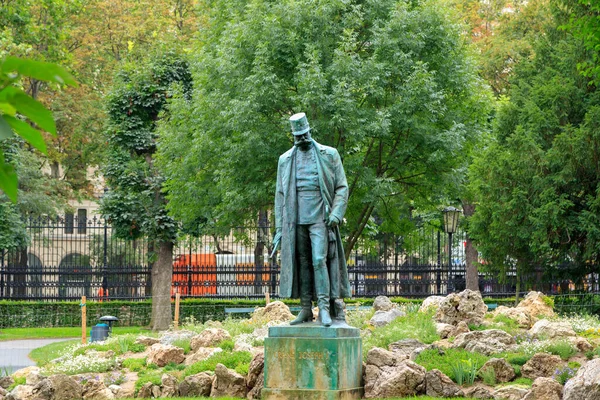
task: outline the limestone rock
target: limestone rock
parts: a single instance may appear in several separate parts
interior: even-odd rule
[[[148,346],[152,346],[153,344],[160,343],[160,339],[152,337],[144,336],[138,336],[135,341],[136,344],[142,344]]]
[[[246,378],[246,385],[248,389],[254,388],[257,383],[262,384],[263,383],[258,381],[259,376],[262,374],[264,367],[264,351],[254,356],[250,364],[248,374]]]
[[[533,383],[531,390],[524,398],[523,400],[562,400],[562,395],[563,389],[562,385],[555,380],[551,378],[538,377]]]
[[[461,321],[470,324],[480,325],[483,321],[487,308],[479,292],[468,289],[459,293],[452,293],[446,297],[441,301],[435,317],[436,322],[448,323],[455,326]]]
[[[577,336],[575,332],[569,323],[565,322],[557,321],[551,321],[543,319],[535,323],[529,332],[533,337],[540,338],[550,339],[561,338],[573,337]]]
[[[159,396],[160,394],[160,387],[159,387],[151,382],[146,382],[148,383],[143,384],[139,390],[137,397],[140,398],[146,398],[159,397],[155,395],[157,394],[156,388],[158,388]]]
[[[26,384],[28,385],[35,386],[45,379],[46,379],[46,375],[45,377],[39,370],[34,370],[27,374],[26,379]]]
[[[491,329],[492,330],[475,331],[464,333],[456,337],[452,345],[452,348],[463,348],[468,351],[478,352],[488,356],[493,354],[510,351],[517,345],[513,337],[509,334],[501,330]]]
[[[392,343],[388,346],[388,349],[393,352],[400,355],[405,356],[414,361],[418,355],[418,354],[427,349],[432,347],[423,343],[416,339],[404,339],[396,342]]]
[[[547,317],[551,317],[555,315],[552,307],[545,302],[543,293],[533,291],[528,293],[525,297],[516,307],[526,309],[529,314],[532,318]]]
[[[255,386],[248,392],[247,397],[248,400],[256,400],[261,399],[262,394],[262,390],[264,386],[264,371],[261,371],[261,372],[257,379]]]
[[[425,376],[426,388],[426,395],[434,397],[454,397],[463,396],[464,393],[460,387],[456,384],[447,376],[437,369],[432,370],[427,372]]]
[[[93,379],[89,379],[83,387],[83,400],[114,400],[116,397],[112,390],[106,387],[104,381]]]
[[[561,367],[564,363],[559,356],[543,353],[536,353],[533,357],[524,364],[521,369],[521,375],[526,378],[535,379],[539,377],[552,377],[557,368]]]
[[[178,395],[178,385],[177,378],[169,374],[163,374],[161,377],[161,385],[162,389],[160,397],[174,397]]]
[[[464,391],[464,396],[468,398],[473,398],[486,400],[494,398],[493,397],[491,391],[483,387],[479,386],[471,386],[473,387],[465,388]]]
[[[171,362],[178,364],[182,363],[185,359],[184,350],[181,348],[175,346],[162,344],[158,343],[151,346],[147,359],[147,364],[154,363],[160,367],[164,367],[166,365]]]
[[[600,359],[597,359],[590,360],[589,362],[578,370],[575,376],[567,381],[563,390],[563,400],[596,400],[600,399]]]
[[[425,368],[409,360],[405,357],[380,348],[374,348],[368,351],[364,378],[365,380],[364,392],[365,398],[396,397],[411,396],[425,391],[425,376],[426,372]]]
[[[30,366],[18,370],[13,373],[12,376],[14,379],[21,378],[26,378],[30,373],[35,371],[39,372],[41,370],[39,367],[35,366]]]
[[[4,377],[0,377],[0,388],[4,388],[5,389],[9,387],[13,384],[14,384],[14,378],[11,376],[2,376]]]
[[[160,344],[168,344],[170,345],[177,341],[185,340],[189,340],[196,335],[196,333],[188,330],[178,330],[176,331],[168,331],[162,332],[160,340]]]
[[[527,308],[513,307],[500,306],[494,311],[494,315],[503,315],[517,322],[521,328],[529,329],[533,324],[536,320],[529,312]]]
[[[0,388],[0,396],[4,397],[5,396],[8,394],[8,391],[5,389],[1,387]]]
[[[578,337],[568,337],[567,340],[580,352],[585,353],[585,352],[593,350],[594,346],[592,346],[588,340],[582,337],[576,336]]]
[[[455,328],[454,326],[449,324],[443,323],[436,323],[436,331],[440,338],[445,339],[453,335]]]
[[[178,389],[180,396],[185,397],[208,397],[211,391],[213,380],[213,376],[206,372],[202,372],[197,374],[186,377],[179,385]]]
[[[466,322],[462,321],[460,321],[457,325],[455,329],[453,331],[451,335],[452,336],[456,337],[457,336],[464,333],[470,332],[470,330]]]
[[[370,324],[376,327],[380,327],[388,324],[397,318],[407,315],[403,311],[397,308],[393,308],[388,311],[376,311],[372,318],[369,320]]]
[[[247,393],[245,379],[243,376],[219,363],[215,369],[215,377],[210,395],[210,397],[222,397],[224,396],[245,398]]]
[[[425,299],[418,310],[421,312],[427,312],[430,310],[437,310],[439,307],[441,302],[444,301],[445,297],[443,296],[430,296],[426,298]]]
[[[113,394],[116,397],[114,398],[119,398],[119,396],[122,392],[122,390],[121,386],[114,384],[113,384],[108,387],[108,388]]]
[[[529,390],[520,387],[514,386],[506,386],[495,390],[492,394],[494,400],[522,400],[528,394]]]
[[[253,322],[276,321],[287,321],[295,319],[295,317],[290,311],[289,307],[280,301],[275,301],[266,305],[266,307],[260,307],[256,309],[252,315],[251,319]]]
[[[516,375],[514,369],[505,359],[497,358],[490,358],[480,369],[484,371],[490,368],[494,370],[495,375],[497,383],[503,383],[512,381]]]
[[[188,354],[185,360],[185,365],[188,366],[193,364],[197,362],[205,360],[218,353],[222,351],[222,349],[217,347],[218,348],[206,347],[199,347],[194,353]]]
[[[17,385],[11,392],[6,395],[5,400],[31,400],[34,396],[33,391],[33,387],[29,385]]]
[[[219,328],[208,328],[203,331],[199,334],[195,336],[191,339],[190,346],[193,352],[197,350],[202,347],[214,347],[224,340],[230,340],[231,336],[226,330]]]
[[[388,311],[395,307],[395,304],[391,302],[391,300],[386,296],[377,296],[374,301],[373,304],[373,308],[377,311]]]
[[[82,398],[83,390],[82,386],[72,377],[62,374],[54,375],[41,381],[33,387],[32,392],[35,399],[42,400],[69,400]]]

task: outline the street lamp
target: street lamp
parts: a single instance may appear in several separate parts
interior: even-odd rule
[[[449,240],[448,241],[448,262],[449,260],[448,269],[448,294],[454,290],[454,286],[452,280],[452,236],[456,231],[458,223],[458,220],[462,211],[454,207],[450,206],[451,207],[447,207],[443,210],[444,220],[444,229],[446,233],[448,233]]]

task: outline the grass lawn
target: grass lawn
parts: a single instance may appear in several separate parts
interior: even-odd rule
[[[38,366],[43,366],[50,361],[60,356],[65,348],[69,347],[78,343],[80,343],[80,338],[71,340],[49,344],[45,346],[32,350],[29,356]]]
[[[23,339],[61,338],[81,338],[81,327],[59,327],[57,328],[9,328],[0,330],[0,341]],[[113,327],[113,333],[117,334],[136,333],[152,332],[148,329],[143,327]],[[88,339],[91,327],[88,327]]]

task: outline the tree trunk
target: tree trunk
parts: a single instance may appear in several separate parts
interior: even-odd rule
[[[479,282],[477,264],[478,266],[478,253],[467,231],[465,251],[466,265],[466,288],[475,291],[479,291]],[[464,216],[468,218],[474,214],[475,209],[475,205],[464,201],[463,208]]]
[[[158,248],[157,259],[152,268],[152,328],[154,331],[167,330],[172,322],[171,301],[171,292],[173,269],[173,250],[174,244],[170,241],[158,241]]]

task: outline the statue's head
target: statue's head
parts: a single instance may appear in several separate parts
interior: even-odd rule
[[[292,130],[292,134],[294,135],[294,144],[300,149],[305,151],[305,150],[309,149],[312,143],[311,140],[310,129],[305,113],[298,113],[290,117],[290,122]]]

